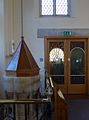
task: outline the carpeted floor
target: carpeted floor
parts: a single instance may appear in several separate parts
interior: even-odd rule
[[[69,108],[68,113],[68,120],[89,120],[89,99],[79,99],[77,100],[69,100],[68,103],[68,110]]]

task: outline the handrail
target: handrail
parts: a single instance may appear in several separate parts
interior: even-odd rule
[[[47,99],[28,99],[30,100],[26,99],[18,99],[20,100],[16,99],[8,99],[10,100],[6,99],[2,99],[4,100],[0,100],[0,104],[26,104],[24,103],[29,104],[36,104],[47,103],[51,102]]]

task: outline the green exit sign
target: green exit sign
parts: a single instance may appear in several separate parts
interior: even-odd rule
[[[64,31],[63,34],[65,36],[71,36],[72,34],[72,32],[70,31]]]

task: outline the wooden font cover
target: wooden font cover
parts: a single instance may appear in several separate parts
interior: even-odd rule
[[[12,57],[11,61],[10,62],[6,68],[6,75],[13,76],[21,77],[28,76],[29,77],[30,76],[34,76],[39,74],[39,68],[30,51],[24,40],[24,37],[22,37],[22,39],[17,48],[15,52]]]

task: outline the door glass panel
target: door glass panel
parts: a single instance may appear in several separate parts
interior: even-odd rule
[[[85,82],[85,76],[71,76],[71,84],[84,84]]]
[[[58,48],[53,48],[50,52],[49,56],[50,62],[50,73],[52,77],[55,82],[60,84],[64,84],[64,51],[62,49]]]
[[[51,76],[53,80],[56,84],[64,84],[64,76],[55,76],[57,75],[53,76],[54,75]]]
[[[79,47],[83,49],[84,51],[84,42],[71,42],[70,45],[70,50],[71,50],[76,47]]]
[[[84,84],[84,80],[85,68],[85,58],[84,60],[85,53],[83,49],[79,47],[76,47],[72,49],[71,52],[70,59],[71,60],[70,63],[71,70],[70,68],[71,79],[71,83],[74,84]]]
[[[73,49],[72,48],[71,55],[71,75],[83,75],[84,73],[84,50],[81,48],[77,47]]]

